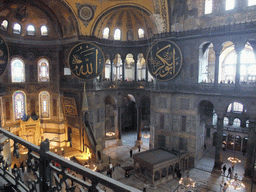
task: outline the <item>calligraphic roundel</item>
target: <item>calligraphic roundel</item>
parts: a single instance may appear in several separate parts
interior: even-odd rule
[[[153,44],[150,48],[147,55],[147,61],[148,69],[151,75],[155,78],[162,81],[165,81],[173,79],[180,72],[182,65],[182,55],[181,51],[177,45],[173,42],[171,41],[165,40],[163,41],[159,41]]]
[[[6,68],[9,61],[9,50],[7,45],[5,41],[1,35],[0,38],[0,77],[3,74]]]
[[[104,67],[104,55],[101,49],[96,45],[92,43],[88,42],[84,42],[74,46],[71,50],[69,54],[69,59],[68,57],[69,65],[70,69],[75,76],[81,79],[85,80],[89,80],[94,78],[100,75]]]

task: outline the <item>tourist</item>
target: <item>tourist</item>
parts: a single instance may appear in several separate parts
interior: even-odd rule
[[[223,174],[225,177],[225,172],[227,168],[226,169],[226,165],[223,165],[222,170],[223,170]]]
[[[140,143],[138,146],[138,152],[140,152],[141,148]]]
[[[224,182],[223,189],[222,191],[225,192],[227,191],[228,185],[225,183]]]
[[[131,148],[130,153],[130,157],[132,157],[132,154],[133,152]]]
[[[176,174],[178,178],[178,180],[180,180],[182,175],[181,174],[180,170],[178,170]]]
[[[231,174],[232,172],[231,167],[229,167],[227,177],[230,176],[231,179]]]

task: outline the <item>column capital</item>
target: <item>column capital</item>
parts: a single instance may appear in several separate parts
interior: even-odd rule
[[[214,47],[213,48],[215,52],[216,53],[214,54],[219,56],[220,55],[223,48],[223,45],[220,43],[214,43]]]
[[[237,53],[237,54],[243,50],[245,46],[245,42],[234,42],[235,49]]]

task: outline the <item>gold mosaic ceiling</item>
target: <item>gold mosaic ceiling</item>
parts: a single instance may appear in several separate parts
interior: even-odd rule
[[[113,39],[114,31],[115,29],[119,28],[121,31],[121,40],[124,41],[128,40],[127,34],[129,30],[130,31],[132,32],[133,39],[131,40],[138,40],[138,31],[140,28],[144,30],[145,34],[145,38],[149,38],[153,36],[157,32],[157,28],[153,20],[149,15],[148,13],[141,9],[134,6],[118,7],[109,11],[101,16],[101,17],[97,22],[94,28],[93,33],[94,36],[101,38],[103,37],[103,32],[104,28],[109,27],[110,30],[109,39]]]

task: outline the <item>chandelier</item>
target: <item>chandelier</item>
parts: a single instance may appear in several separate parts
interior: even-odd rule
[[[115,135],[115,133],[113,132],[108,132],[107,131],[106,136],[110,137]]]
[[[242,161],[237,158],[233,157],[228,157],[228,160],[232,163],[234,164],[239,163]]]
[[[195,188],[196,187],[196,183],[193,179],[189,178],[189,173],[187,170],[186,177],[180,179],[179,182],[180,185],[185,187],[186,188]]]
[[[142,137],[146,138],[150,138],[150,135],[146,133],[147,134],[143,134]]]
[[[241,180],[238,180],[238,176],[239,175],[235,174],[234,179],[232,179],[228,181],[227,182],[228,186],[234,188],[235,190],[238,189],[245,188],[245,186],[242,182]]]

